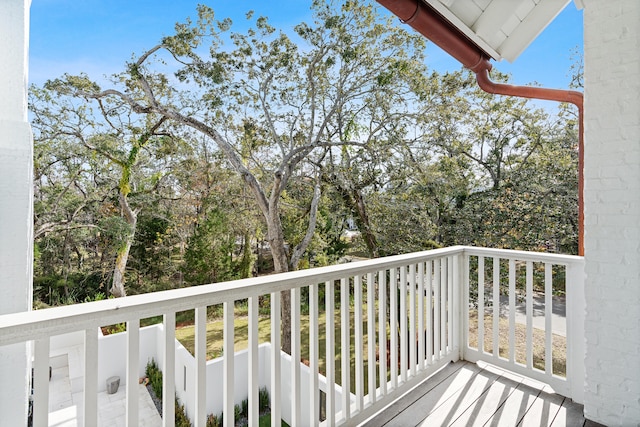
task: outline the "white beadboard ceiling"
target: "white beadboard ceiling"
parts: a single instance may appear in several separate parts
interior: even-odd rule
[[[487,53],[496,60],[505,59],[512,63],[544,29],[572,0],[422,0],[429,4]],[[581,7],[581,1],[577,0],[576,5]]]

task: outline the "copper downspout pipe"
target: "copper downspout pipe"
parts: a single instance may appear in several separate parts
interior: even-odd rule
[[[429,5],[420,0],[376,0],[382,5],[399,17],[402,22],[407,24],[440,47],[476,74],[476,78],[480,88],[489,93],[535,99],[547,100],[570,103],[576,105],[579,113],[578,176],[578,226],[579,230],[578,243],[578,252],[580,256],[584,256],[584,176],[583,172],[584,160],[583,93],[575,91],[552,89],[496,83],[490,80],[489,73],[491,69],[490,56],[475,44],[458,29]]]

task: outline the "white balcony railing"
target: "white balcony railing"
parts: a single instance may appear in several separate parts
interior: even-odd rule
[[[259,376],[258,297],[270,294],[271,345],[268,369],[272,425],[279,425],[281,417],[291,425],[320,425],[320,383],[324,381],[326,425],[353,424],[363,421],[444,365],[460,359],[474,361],[483,360],[548,383],[558,392],[581,402],[583,378],[583,261],[581,257],[457,246],[449,248],[281,274],[22,313],[0,316],[0,346],[33,341],[34,367],[33,399],[34,426],[48,425],[48,388],[50,338],[61,334],[84,331],[84,426],[98,425],[98,327],[126,321],[126,418],[129,426],[138,425],[138,381],[140,374],[140,319],[163,315],[162,353],[164,425],[173,426],[176,378],[183,379],[176,369],[175,312],[195,309],[195,365],[188,383],[195,401],[187,410],[195,426],[205,426],[207,402],[206,323],[207,306],[223,304],[224,330],[223,408],[225,425],[233,425],[236,362],[246,364],[250,425],[257,425]],[[566,292],[566,372],[558,372],[553,368],[554,337],[552,331],[553,290]],[[301,361],[301,350],[309,355],[308,368],[300,363],[284,363],[280,348],[280,291],[291,291],[292,360]],[[248,299],[248,354],[237,360],[233,350],[234,340],[234,301]],[[535,367],[534,335],[540,333],[533,323],[537,310],[544,313],[544,369]],[[309,306],[308,327],[301,330],[301,306]],[[319,354],[320,329],[324,329],[325,354]],[[308,335],[308,348],[301,349],[301,335]],[[533,306],[543,298],[542,308]],[[318,298],[324,291],[324,305]],[[525,339],[518,338],[523,327]]]

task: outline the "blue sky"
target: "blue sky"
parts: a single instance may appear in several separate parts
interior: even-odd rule
[[[33,0],[31,8],[30,64],[30,82],[38,84],[67,72],[74,74],[85,72],[98,81],[102,77],[122,70],[124,64],[135,53],[140,53],[156,44],[163,36],[171,34],[175,23],[195,14],[196,5],[204,0]],[[546,87],[564,88],[568,87],[572,51],[576,48],[582,51],[582,12],[577,10],[572,2],[512,65],[505,61],[495,64],[495,68],[503,72],[510,73],[515,84],[527,84],[535,81]],[[249,10],[255,10],[256,14],[268,16],[273,26],[288,31],[296,24],[310,18],[310,0],[280,0],[274,1],[216,0],[206,3],[213,8],[218,19],[229,17],[234,21],[233,29],[242,31],[245,13]],[[460,65],[430,42],[427,49],[427,64],[430,68],[441,72],[459,69]]]

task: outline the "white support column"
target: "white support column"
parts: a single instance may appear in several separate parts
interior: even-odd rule
[[[640,419],[640,273],[640,95],[640,3],[636,0],[583,0],[584,9],[585,155],[584,169],[585,231],[585,274],[586,320],[584,324],[586,342],[584,412],[586,418],[607,425],[636,425]]]
[[[140,342],[140,335],[139,331],[140,323],[140,319],[135,319],[127,322],[127,355],[126,378],[126,421],[127,427],[139,426],[139,400],[138,389]]]
[[[30,0],[5,0],[0,2],[0,236],[0,309],[0,315],[30,310],[32,303],[33,215],[32,165],[33,149],[31,132],[27,117],[28,44]],[[3,425],[26,425],[30,375],[30,347],[25,343],[0,348],[0,411]]]

